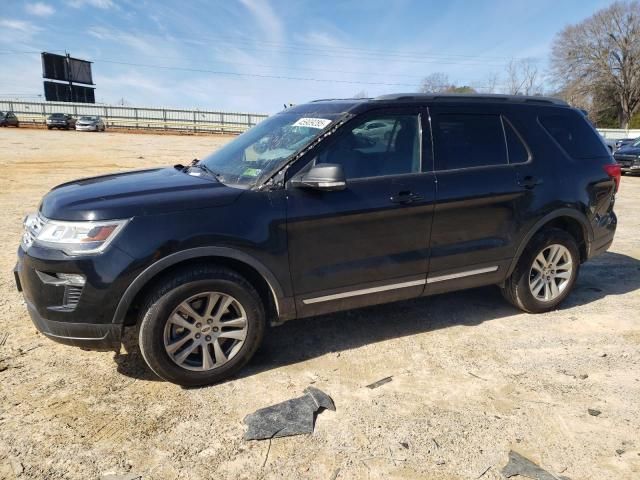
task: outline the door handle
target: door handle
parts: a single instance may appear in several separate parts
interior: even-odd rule
[[[419,201],[423,198],[421,195],[408,191],[401,191],[396,194],[391,196],[389,200],[393,203],[404,204],[409,204],[414,202]]]
[[[519,176],[517,184],[527,189],[531,189],[538,185],[543,183],[543,180],[539,178],[529,175],[528,175],[521,178]]]

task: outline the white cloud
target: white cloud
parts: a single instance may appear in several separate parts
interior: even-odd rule
[[[27,35],[31,35],[42,30],[30,22],[26,21],[10,19],[0,19],[0,28],[5,28],[9,29],[14,30]]]
[[[283,26],[281,20],[270,5],[267,0],[240,0],[246,9],[253,15],[260,26],[267,35],[273,40],[278,41],[282,39],[283,35]]]
[[[102,9],[108,9],[116,7],[116,5],[113,0],[67,0],[67,4],[74,8],[80,8],[85,6],[89,6]]]
[[[30,14],[38,16],[45,17],[53,14],[55,11],[53,7],[49,5],[42,2],[37,2],[33,3],[29,3],[25,5],[25,10]]]
[[[162,47],[159,46],[159,42],[154,41],[155,39],[122,31],[109,29],[102,27],[90,27],[87,31],[90,35],[100,40],[110,41],[119,43],[146,55],[154,55],[162,52]]]

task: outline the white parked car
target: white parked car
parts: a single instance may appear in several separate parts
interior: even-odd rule
[[[105,123],[101,117],[97,116],[81,116],[76,123],[75,128],[78,131],[105,131],[106,127]]]

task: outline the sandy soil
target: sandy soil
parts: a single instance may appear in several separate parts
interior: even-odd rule
[[[263,347],[240,378],[209,388],[186,390],[154,378],[136,354],[91,353],[55,344],[37,333],[14,286],[12,272],[24,214],[35,210],[40,198],[51,186],[80,176],[188,161],[220,146],[228,138],[213,136],[165,136],[0,129],[0,349],[0,478],[39,479],[93,479],[109,473],[140,475],[143,479],[276,478],[348,479],[363,478],[498,479],[512,448],[549,470],[574,479],[631,479],[640,477],[640,219],[640,178],[624,177],[617,207],[621,225],[611,251],[584,266],[574,293],[560,310],[544,315],[522,314],[506,304],[495,288],[485,288],[294,322],[270,331]],[[298,395],[311,384],[332,395],[338,410],[319,414],[314,434],[260,442],[243,442],[243,417],[254,410]],[[371,391],[365,385],[390,375],[393,381]],[[599,417],[588,414],[589,408],[601,410]]]

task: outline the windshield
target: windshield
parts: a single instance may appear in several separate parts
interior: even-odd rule
[[[636,147],[640,147],[640,137],[637,138],[633,141],[632,146]]]
[[[97,118],[92,116],[84,116],[79,118],[80,121],[93,121],[97,120]]]
[[[268,118],[202,160],[205,166],[216,174],[218,179],[224,183],[244,185],[255,185],[260,178],[273,173],[289,158],[295,153],[305,147],[331,124],[345,114],[339,113],[318,113],[290,112],[286,111]]]
[[[55,113],[50,116],[53,118],[64,118],[65,114],[57,113]]]

